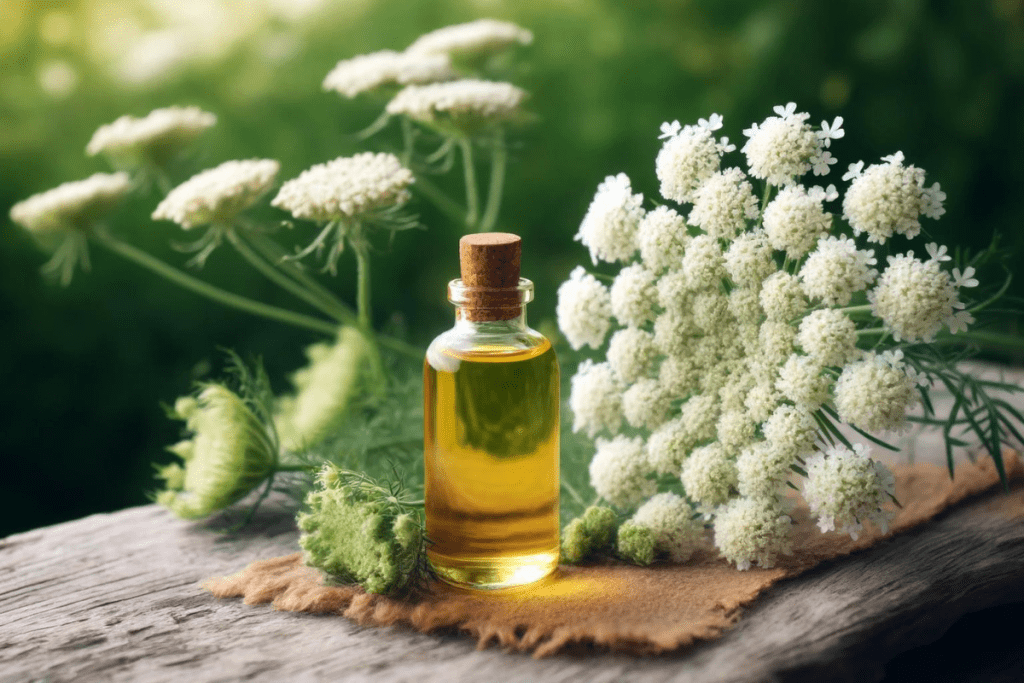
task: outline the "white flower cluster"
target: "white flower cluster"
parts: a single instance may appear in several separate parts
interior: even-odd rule
[[[450,58],[445,54],[416,54],[398,52],[391,50],[383,50],[340,61],[325,78],[322,85],[323,89],[337,92],[349,98],[353,98],[360,94],[391,84],[404,85],[430,83],[449,80],[455,77]]]
[[[229,161],[199,173],[175,188],[163,199],[152,214],[153,220],[170,220],[187,229],[210,224],[227,224],[239,213],[251,207],[274,186],[279,168],[278,161],[265,159]]]
[[[453,58],[478,55],[499,51],[517,44],[530,44],[533,38],[532,33],[512,23],[489,19],[482,19],[471,22],[445,27],[421,36],[403,51],[383,50],[339,61],[323,80],[322,89],[336,92],[349,98],[390,85],[406,86],[443,83],[459,77],[452,64]],[[411,90],[389,105],[388,113],[401,113],[425,120],[432,118],[434,112],[469,106],[476,111],[489,108],[504,111],[508,106],[509,92],[468,86],[464,84],[433,90]]]
[[[10,219],[35,235],[50,234],[72,229],[88,227],[90,221],[100,218],[118,203],[132,189],[128,174],[120,172],[113,174],[97,173],[83,180],[67,182],[49,190],[32,196],[14,205],[10,210]]]
[[[405,204],[411,197],[408,187],[414,180],[412,172],[403,166],[398,158],[392,154],[366,152],[316,165],[302,172],[298,177],[284,183],[271,205],[289,211],[297,218],[320,222],[327,222],[360,217],[379,209]]]
[[[92,156],[102,153],[111,158],[123,162],[136,162],[148,156],[151,161],[158,161],[168,153],[176,151],[196,138],[204,131],[216,123],[217,117],[196,107],[169,107],[154,110],[144,117],[138,118],[128,115],[122,116],[113,122],[102,126],[95,132],[86,147],[87,155]]]
[[[894,235],[914,236],[919,216],[939,217],[944,197],[937,185],[924,190],[924,173],[896,154],[862,172],[862,164],[850,171],[841,218],[825,208],[840,196],[838,188],[802,184],[805,174],[825,175],[836,162],[831,143],[843,137],[841,117],[816,127],[791,103],[745,131],[746,169],[721,167],[724,157],[736,148],[715,134],[723,125],[717,114],[688,127],[675,122],[662,124],[663,144],[654,164],[665,204],[647,211],[626,174],[610,175],[600,184],[575,238],[590,250],[593,263],[619,264],[610,288],[577,267],[559,290],[558,323],[572,346],[604,349],[605,362],[584,361],[573,379],[570,400],[575,429],[599,440],[590,475],[595,490],[610,503],[627,509],[643,503],[630,524],[649,527],[660,540],[660,552],[681,559],[695,534],[691,520],[698,514],[709,520],[718,550],[738,567],[769,566],[790,547],[787,493],[804,477],[803,490],[823,529],[857,534],[866,520],[884,528],[890,514],[893,476],[861,446],[836,447],[837,421],[865,431],[900,431],[917,400],[922,374],[894,345],[930,341],[944,327],[955,333],[973,322],[960,291],[978,284],[972,268],[946,270],[946,248],[928,244],[928,260],[915,259],[912,252],[888,257],[888,266],[879,275],[875,253],[847,235],[866,233],[868,242],[882,242]],[[657,493],[656,480],[678,475],[686,498]],[[670,204],[691,204],[687,212]]]
[[[434,121],[440,113],[458,121],[467,120],[504,120],[514,118],[526,96],[525,91],[509,83],[470,79],[461,79],[455,81],[408,86],[399,92],[386,106],[386,113],[394,115],[404,115],[420,121]]]

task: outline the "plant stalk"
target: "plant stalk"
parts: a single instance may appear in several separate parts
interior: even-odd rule
[[[230,307],[280,322],[332,336],[337,333],[336,325],[313,317],[265,304],[222,289],[191,276],[169,265],[147,253],[129,244],[121,242],[110,237],[97,237],[98,242],[115,253],[160,276],[193,292]]]
[[[488,232],[492,230],[497,221],[501,205],[507,160],[507,153],[504,142],[503,130],[499,128],[495,135],[491,161],[491,167],[487,200],[483,217],[478,232]]]
[[[475,169],[473,160],[472,143],[468,138],[460,138],[459,143],[462,154],[462,162],[464,170],[464,178],[466,189],[467,210],[465,218],[465,224],[471,231],[475,230],[479,217],[479,199]]]

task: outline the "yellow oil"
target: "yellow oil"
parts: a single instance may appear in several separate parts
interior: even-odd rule
[[[540,345],[526,350],[503,346],[480,346],[467,350],[443,349],[445,372],[425,362],[425,511],[429,561],[440,578],[457,585],[479,588],[498,588],[529,583],[550,574],[557,566],[559,555],[559,388],[557,359],[546,338]]]

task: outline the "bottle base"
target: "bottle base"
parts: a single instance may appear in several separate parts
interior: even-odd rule
[[[559,551],[519,556],[485,557],[472,558],[447,556],[428,550],[428,560],[436,575],[445,582],[461,588],[492,590],[531,584],[552,574],[558,566]]]

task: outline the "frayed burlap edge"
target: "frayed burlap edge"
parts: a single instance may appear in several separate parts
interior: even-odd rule
[[[389,626],[403,624],[422,632],[457,630],[474,636],[480,650],[495,642],[509,650],[531,652],[536,658],[548,656],[576,643],[640,654],[659,653],[719,637],[736,623],[743,608],[751,604],[764,590],[781,579],[796,576],[826,560],[834,559],[872,546],[880,540],[921,525],[953,505],[994,487],[1000,481],[990,458],[961,465],[952,481],[944,468],[923,464],[896,467],[897,497],[901,504],[888,535],[869,528],[856,541],[835,533],[819,534],[805,508],[794,509],[794,553],[781,558],[775,568],[737,572],[706,545],[685,565],[658,565],[646,568],[615,564],[582,567],[562,566],[553,578],[519,589],[490,592],[464,591],[436,581],[418,595],[397,599],[364,593],[359,587],[327,585],[319,571],[303,565],[301,553],[254,562],[236,575],[208,579],[201,585],[218,598],[242,597],[246,604],[270,604],[280,610],[341,615],[361,625]],[[1006,469],[1010,480],[1024,479],[1024,466],[1016,454],[1005,454]]]

